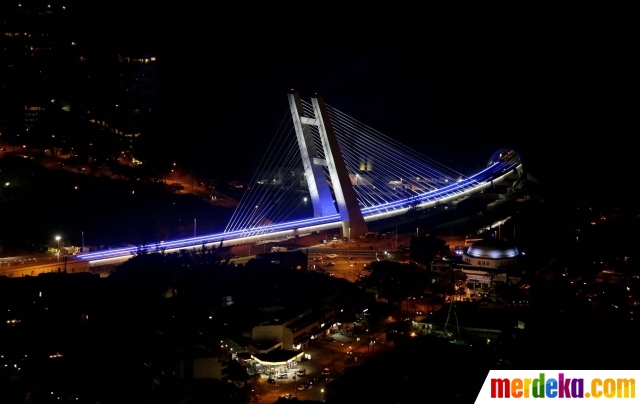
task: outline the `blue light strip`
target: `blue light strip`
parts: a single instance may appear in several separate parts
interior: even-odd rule
[[[407,208],[415,203],[421,203],[430,202],[463,192],[476,186],[487,183],[509,171],[515,168],[520,163],[511,163],[497,162],[468,178],[437,190],[431,191],[406,199],[389,203],[384,207],[382,205],[363,209],[363,214],[366,218],[380,212],[381,208]],[[157,248],[172,249],[192,247],[208,243],[213,243],[250,236],[245,229],[227,232],[177,240],[156,244],[149,244],[141,247],[149,251],[153,251]],[[337,215],[300,220],[265,226],[256,231],[255,235],[261,235],[331,223],[339,222],[341,216]],[[78,254],[79,258],[85,260],[95,260],[128,256],[136,252],[139,247],[127,247],[97,252]]]

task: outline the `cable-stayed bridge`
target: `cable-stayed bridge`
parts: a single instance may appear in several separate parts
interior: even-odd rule
[[[503,149],[491,156],[488,165],[481,171],[467,176],[417,152],[325,103],[316,93],[310,102],[302,101],[297,92],[293,89],[288,96],[289,107],[263,158],[258,164],[254,175],[224,232],[136,247],[121,248],[81,254],[77,257],[92,262],[115,262],[127,259],[140,248],[150,251],[162,249],[167,252],[209,244],[240,245],[299,236],[338,229],[343,237],[357,238],[367,233],[367,223],[402,215],[413,209],[418,210],[455,201],[490,187],[495,183],[522,175],[521,159],[513,150]]]

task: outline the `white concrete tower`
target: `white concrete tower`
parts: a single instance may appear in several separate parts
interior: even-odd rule
[[[318,127],[319,132],[337,204],[342,223],[343,230],[342,237],[357,238],[364,235],[367,231],[367,226],[359,206],[357,195],[355,191],[345,164],[344,158],[340,150],[338,141],[333,129],[326,107],[322,98],[316,93],[312,98],[312,102],[315,118],[311,123]]]
[[[332,197],[330,188],[327,182],[323,168],[326,164],[325,160],[319,158],[309,125],[316,121],[303,116],[304,112],[301,100],[298,93],[293,88],[288,96],[297,139],[301,154],[306,180],[309,190],[315,217],[320,217],[338,214]]]

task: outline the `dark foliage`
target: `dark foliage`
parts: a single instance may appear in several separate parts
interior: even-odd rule
[[[390,303],[396,303],[401,301],[411,295],[420,293],[429,281],[429,274],[425,271],[414,265],[403,264],[386,260],[371,263],[371,275],[367,281],[370,285],[376,286],[379,290],[380,297],[387,298]]]
[[[444,255],[448,253],[449,247],[444,240],[434,236],[426,235],[427,236],[412,237],[410,244],[411,257],[417,262],[428,266],[436,255]]]

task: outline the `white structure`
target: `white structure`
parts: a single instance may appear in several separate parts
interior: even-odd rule
[[[303,116],[303,108],[301,100],[297,92],[292,90],[288,97],[297,138],[298,144],[300,149],[306,180],[314,210],[314,216],[319,217],[337,214],[329,186],[326,180],[323,168],[326,164],[325,160],[320,159],[313,139],[313,135],[309,126],[309,119]]]
[[[463,255],[462,259],[464,263],[477,268],[498,269],[502,267],[511,267],[517,265],[518,261],[519,252],[515,246],[508,242],[496,239],[485,239],[473,243]]]
[[[475,285],[480,284],[490,285],[496,283],[510,282],[514,284],[518,283],[521,279],[518,273],[519,257],[521,254],[514,245],[506,241],[494,239],[483,239],[475,242],[464,252],[461,258],[461,262],[454,258],[445,258],[431,262],[431,267],[432,271],[439,272],[447,269],[460,270],[466,274],[468,283]]]
[[[314,209],[314,215],[318,217],[336,214],[335,207],[324,173],[323,166],[328,168],[329,173],[342,224],[342,237],[355,238],[365,234],[367,230],[367,226],[359,206],[356,194],[335,134],[323,100],[317,93],[311,98],[315,117],[305,117],[301,114],[302,104],[296,91],[292,90],[289,96],[289,100],[306,176]],[[309,125],[317,126],[325,158],[321,159],[317,154]]]

